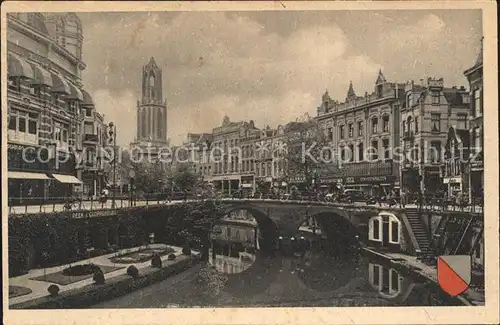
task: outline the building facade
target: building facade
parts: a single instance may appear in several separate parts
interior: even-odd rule
[[[380,70],[375,83],[375,91],[370,94],[365,92],[364,96],[357,96],[351,83],[349,87],[345,101],[341,103],[332,99],[326,90],[322,98],[322,104],[318,107],[316,118],[327,139],[327,143],[331,149],[330,161],[321,165],[318,174],[318,183],[330,186],[341,184],[345,188],[359,189],[369,194],[376,194],[381,191],[386,192],[390,189],[399,186],[399,164],[394,158],[394,148],[398,145],[399,139],[400,112],[403,92],[402,84],[387,82]]]
[[[82,141],[84,113],[83,107],[90,100],[84,98],[81,74],[85,67],[81,54],[83,36],[81,22],[75,13],[55,14],[25,13],[10,13],[7,20],[7,78],[8,86],[7,99],[8,121],[8,188],[9,204],[37,203],[62,200],[73,193],[73,186],[81,183],[76,174],[76,157],[83,149]]]
[[[469,196],[471,200],[481,200],[484,193],[484,160],[483,149],[484,141],[483,136],[484,134],[483,123],[483,49],[482,45],[478,57],[474,65],[463,73],[468,80],[470,92],[470,108],[469,123],[470,143],[472,147],[468,171],[470,178]]]
[[[464,87],[459,88],[455,87],[449,88],[445,87],[443,79],[428,78],[425,84],[423,78],[418,86],[412,81],[405,86],[404,104],[401,110],[401,126],[402,134],[400,142],[403,163],[401,167],[401,175],[403,182],[402,190],[406,193],[416,194],[421,192],[430,195],[444,190],[443,181],[443,159],[444,149],[449,129],[452,126],[460,130],[466,130],[469,111],[469,94]]]
[[[137,133],[135,141],[131,145],[131,147],[136,147],[142,155],[147,155],[154,158],[161,154],[161,149],[168,147],[167,130],[167,103],[163,96],[162,75],[162,71],[157,65],[155,60],[152,56],[149,61],[142,69],[142,87],[141,98],[137,102]]]
[[[240,122],[231,122],[229,118],[225,116],[221,126],[214,128],[212,132],[213,142],[210,150],[212,162],[212,176],[206,179],[213,183],[215,187],[224,193],[230,194],[239,189],[247,188],[249,186],[244,184],[251,184],[255,188],[254,173],[247,168],[243,169],[243,165],[247,167],[247,162],[253,160],[247,155],[243,156],[243,142],[247,151],[252,152],[253,145],[246,138],[248,137],[253,138],[257,129],[252,121],[248,122],[238,121]],[[245,164],[241,163],[245,160]]]
[[[106,160],[105,148],[108,144],[108,127],[105,123],[102,115],[96,111],[93,99],[87,91],[82,90],[83,95],[82,110],[83,117],[82,126],[82,153],[77,160],[77,176],[82,182],[82,186],[75,188],[80,191],[83,197],[95,199],[108,184],[107,178],[109,178],[104,171],[107,166],[107,174],[110,171],[109,164]]]

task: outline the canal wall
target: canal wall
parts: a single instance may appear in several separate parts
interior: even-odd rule
[[[178,256],[176,263],[162,268],[145,267],[139,270],[139,277],[135,279],[127,275],[122,275],[106,279],[106,283],[102,285],[92,284],[81,288],[65,291],[54,297],[46,296],[25,302],[9,306],[10,309],[75,309],[84,308],[104,301],[113,299],[127,294],[133,291],[153,285],[155,283],[163,281],[169,277],[182,272],[196,265],[200,260],[199,256],[195,255],[189,256]]]

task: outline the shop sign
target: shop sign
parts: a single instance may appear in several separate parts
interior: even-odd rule
[[[393,176],[367,176],[363,177],[359,177],[358,183],[373,183],[386,182],[390,182],[394,181]]]
[[[101,217],[108,216],[112,216],[116,214],[116,210],[101,210],[97,211],[80,211],[74,212],[71,214],[71,218],[76,219],[86,218]]]

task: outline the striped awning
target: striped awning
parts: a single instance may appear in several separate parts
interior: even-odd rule
[[[58,93],[63,93],[69,95],[71,94],[71,90],[68,81],[66,81],[64,77],[57,73],[51,73],[52,83],[53,81],[53,87],[51,88],[51,92]]]
[[[11,179],[35,179],[46,180],[50,179],[46,174],[42,173],[28,172],[8,171],[8,178]]]
[[[83,95],[81,91],[77,86],[70,82],[68,82],[70,89],[70,94],[68,97],[68,99],[83,101]]]
[[[30,63],[31,66],[34,74],[34,77],[31,83],[31,84],[36,85],[40,85],[52,87],[53,85],[52,78],[50,72],[45,69],[38,64],[34,63]]]
[[[18,55],[13,53],[8,53],[8,77],[19,77],[24,78],[33,79],[34,76],[32,68],[28,62]]]

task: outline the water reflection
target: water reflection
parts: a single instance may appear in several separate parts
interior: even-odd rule
[[[294,307],[307,306],[314,307],[355,306],[451,306],[460,304],[445,294],[436,286],[411,277],[403,271],[392,268],[383,261],[355,252],[350,255],[332,256],[307,246],[300,254],[267,256],[260,253],[258,241],[251,241],[259,235],[253,224],[227,224],[223,225],[221,235],[214,241],[209,261],[179,275],[183,280],[176,280],[175,276],[151,287],[134,292],[124,297],[98,305],[105,308],[126,307],[130,308],[175,306],[180,307],[202,306],[207,307],[242,307],[285,306]]]

